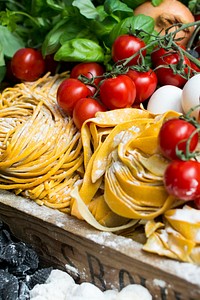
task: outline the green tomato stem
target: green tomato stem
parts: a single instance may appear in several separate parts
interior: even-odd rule
[[[151,41],[151,42],[128,58],[124,60],[123,60],[120,62],[124,65],[122,66],[127,66],[128,63],[139,54],[143,62],[144,60],[142,53],[145,50],[149,48],[158,44],[160,44],[162,48],[170,49],[170,47],[174,47],[176,49],[180,52],[181,60],[182,62],[183,60],[183,54],[189,59],[193,62],[200,68],[200,61],[189,53],[183,49],[174,42],[174,38],[178,32],[188,28],[192,26],[200,26],[200,21],[196,21],[191,23],[186,24],[182,24],[178,29],[165,35],[161,36],[160,35],[156,36],[155,35],[155,40]],[[170,27],[171,29],[174,25]]]

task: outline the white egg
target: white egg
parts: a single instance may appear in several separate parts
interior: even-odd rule
[[[188,80],[186,84],[184,85],[183,89],[181,102],[184,113],[187,113],[190,109],[196,107],[194,106],[200,105],[200,74],[197,74]],[[194,110],[191,114],[193,116],[198,120],[199,118],[199,108],[200,110],[199,106],[198,108]]]
[[[151,112],[151,113],[158,114],[164,113],[167,111],[172,110],[178,112],[183,113],[181,102],[182,89],[175,86],[170,85],[166,85],[159,88],[153,93],[148,102],[147,106],[147,110]]]

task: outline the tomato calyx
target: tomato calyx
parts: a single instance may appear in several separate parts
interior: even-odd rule
[[[91,74],[91,78],[88,78],[87,76],[80,74],[82,75],[79,75],[77,79],[79,80],[86,85],[88,85],[95,88],[97,91],[98,87],[95,82],[96,79],[100,79],[100,81],[104,78],[103,74],[102,76],[93,76],[92,72]]]

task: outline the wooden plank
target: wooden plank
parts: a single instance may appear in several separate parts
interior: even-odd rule
[[[147,287],[152,295],[154,299],[169,300],[193,300],[200,299],[200,267],[190,264],[175,261],[144,252],[141,245],[133,240],[110,233],[100,232],[92,228],[86,223],[55,210],[42,206],[41,207],[32,201],[28,200],[5,191],[0,191],[0,219],[8,225],[15,236],[32,245],[38,253],[42,262],[46,265],[50,265],[67,271],[78,282],[86,281],[91,282],[103,290],[110,288],[116,288],[120,289],[130,283],[138,283]]]

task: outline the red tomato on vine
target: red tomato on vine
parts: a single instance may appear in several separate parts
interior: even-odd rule
[[[73,110],[76,103],[79,99],[84,98],[85,98],[91,95],[91,92],[89,88],[83,83],[80,80],[72,78],[68,78],[63,81],[62,82],[58,88],[57,93],[57,101],[59,105],[67,114],[72,115]]]
[[[185,120],[183,120],[174,118],[168,120],[164,123],[163,124],[160,130],[158,138],[159,144],[160,149],[164,156],[168,158],[169,159],[177,159],[179,158],[176,153],[176,146],[178,150],[182,150],[185,155],[186,151],[186,142],[195,131],[196,129],[197,128],[190,123]],[[198,133],[196,132],[192,138],[190,144],[189,149],[192,153],[196,148],[198,143]]]
[[[153,93],[156,89],[158,80],[157,81],[157,77],[154,71],[150,69],[150,70],[143,72],[130,69],[126,74],[128,76],[134,81],[136,89],[136,96],[135,103],[133,104],[140,103],[141,103],[148,99]]]
[[[134,83],[129,76],[125,75],[119,75],[116,77],[108,78],[104,80],[100,86],[100,99],[105,106],[109,109],[115,109],[122,108],[131,107],[135,100],[136,94],[136,88]]]
[[[131,59],[127,65],[137,65],[140,60],[141,62],[140,53],[136,54],[139,50],[146,46],[145,42],[141,39],[133,35],[126,34],[118,37],[117,37],[112,46],[112,58],[114,62],[118,62],[120,61],[128,58],[135,54],[137,55],[135,57]],[[141,52],[144,58],[146,55],[146,51],[145,49]]]
[[[182,76],[187,73],[188,75],[189,70],[188,66],[191,67],[190,60],[185,56],[184,55],[183,64],[183,74],[180,74],[180,65],[179,67],[180,61],[180,56],[177,52],[173,54],[169,54],[162,57],[157,61],[157,68],[155,71],[158,79],[158,83],[161,85],[172,85],[182,88],[187,81],[188,80]],[[171,68],[174,67],[175,71],[175,73],[173,69]],[[169,66],[171,65],[172,67]]]
[[[175,160],[170,163],[165,171],[164,176],[164,183],[165,187],[169,194],[170,194],[180,199],[185,200],[187,201],[196,199],[200,197],[200,163],[196,161],[191,160],[185,161]]]
[[[102,76],[104,72],[104,68],[101,64],[94,62],[88,62],[84,63],[80,63],[74,66],[71,71],[70,76],[72,78],[78,78],[79,75],[83,75],[88,78],[93,78],[94,78],[94,83],[94,84],[99,85],[97,84],[101,81],[101,77],[99,76]],[[100,78],[95,78],[93,77],[98,77]]]
[[[87,120],[91,118],[95,117],[95,114],[100,111],[106,111],[106,108],[102,105],[96,100],[92,98],[81,98],[81,99],[77,101],[73,110],[73,119],[76,126],[79,130],[81,128],[83,123]]]

